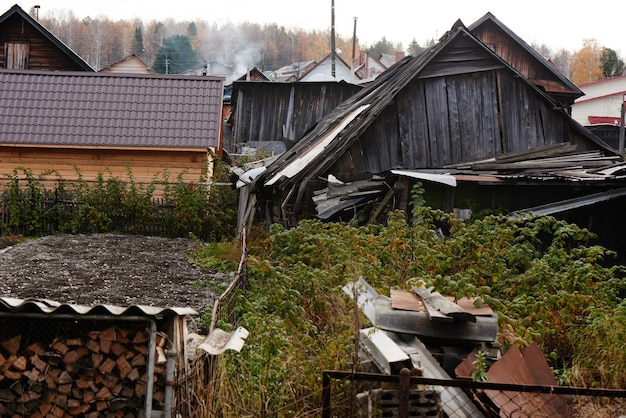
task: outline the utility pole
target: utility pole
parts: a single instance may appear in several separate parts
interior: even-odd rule
[[[336,50],[335,43],[335,17],[334,0],[331,0],[331,74],[334,79],[335,77],[335,69],[336,53],[335,48]]]
[[[355,63],[356,55],[356,37],[357,23],[357,19],[358,19],[355,15],[354,20],[353,38],[352,51],[352,70],[356,67]]]
[[[624,158],[624,103],[626,103],[626,95],[625,93],[622,97],[622,103],[620,119],[619,126],[619,155],[622,159],[623,162]]]

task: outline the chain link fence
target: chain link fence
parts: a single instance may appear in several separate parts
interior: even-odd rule
[[[551,386],[503,384],[456,379],[436,379],[413,376],[405,369],[406,374],[392,375],[330,371],[323,372],[323,418],[342,417],[370,418],[377,417],[430,417],[465,418],[469,417],[544,418],[564,417],[581,418],[618,418],[626,416],[626,390],[617,390]]]

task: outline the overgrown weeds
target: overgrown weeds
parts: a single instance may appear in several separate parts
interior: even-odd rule
[[[274,224],[264,245],[257,245],[249,261],[250,287],[248,293],[239,295],[237,309],[238,324],[251,332],[241,353],[227,352],[218,358],[213,416],[317,416],[321,403],[321,376],[323,370],[357,370],[359,366],[356,354],[356,331],[366,325],[364,318],[340,288],[361,276],[381,293],[387,294],[391,288],[406,289],[421,282],[446,295],[476,297],[477,304],[488,303],[498,314],[500,325],[499,341],[504,350],[513,345],[523,346],[533,342],[539,343],[563,384],[614,387],[624,387],[626,357],[622,345],[626,321],[626,307],[618,296],[624,287],[622,266],[606,267],[614,252],[592,244],[594,237],[589,231],[550,217],[509,218],[502,216],[487,216],[476,222],[467,223],[451,218],[448,214],[420,205],[412,212],[410,223],[402,212],[391,213],[387,225],[361,227],[307,220],[290,230]]]

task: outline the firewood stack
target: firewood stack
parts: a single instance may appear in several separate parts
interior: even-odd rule
[[[33,335],[28,336],[19,334],[10,337],[2,336],[0,343],[0,416],[15,417],[125,417],[137,417],[145,408],[146,390],[148,379],[149,342],[150,330],[140,327],[135,329],[115,325],[99,330],[87,331],[79,337],[55,338],[47,342],[38,341],[32,342]],[[159,333],[157,337],[153,393],[153,406],[157,409],[164,401],[166,336]]]

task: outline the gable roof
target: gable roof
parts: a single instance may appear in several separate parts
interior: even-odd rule
[[[99,72],[109,72],[128,73],[151,74],[156,74],[156,72],[149,67],[140,57],[135,54],[130,55],[112,64],[107,67],[100,69]]]
[[[296,203],[301,201],[306,185],[310,181],[323,175],[350,147],[394,100],[400,91],[416,78],[426,78],[470,72],[498,69],[507,69],[530,88],[544,101],[549,104],[552,111],[559,113],[570,126],[597,147],[615,152],[584,128],[571,119],[565,111],[554,99],[528,80],[470,33],[461,21],[457,21],[451,30],[443,36],[440,42],[416,57],[406,57],[381,74],[373,83],[344,102],[325,118],[308,134],[301,139],[289,150],[283,154],[255,179],[253,187],[277,186],[284,190],[300,182]],[[458,57],[453,49],[448,49],[456,42],[470,42],[476,50],[467,53],[465,61],[457,65],[446,65],[452,62],[458,62]],[[468,45],[464,43],[464,51]]]
[[[73,72],[0,70],[0,145],[116,147],[198,148],[219,147],[223,88],[223,79],[215,77]]]
[[[468,30],[475,36],[488,46],[494,48],[496,53],[532,81],[543,86],[548,92],[556,87],[555,92],[563,93],[575,99],[585,94],[572,82],[566,77],[550,62],[505,25],[491,13],[487,12],[486,14],[475,22],[468,26]],[[490,39],[484,39],[481,30],[489,26],[495,27],[515,44],[519,46],[522,50],[542,68],[546,70],[553,78],[550,80],[544,80],[536,79],[533,75],[526,73],[526,68],[519,68],[513,61],[519,58],[519,52],[510,50],[503,45],[493,45]]]
[[[37,32],[50,42],[63,54],[80,69],[85,71],[94,72],[95,70],[77,54],[70,48],[41,24],[22,9],[19,5],[15,4],[12,8],[0,16],[0,26],[3,24],[16,17],[20,18],[25,23],[31,27]]]
[[[329,63],[332,65],[332,54],[328,54],[314,65],[309,67],[306,67],[297,79],[299,81],[339,81],[343,80],[347,82],[358,82],[360,79],[357,74],[353,73],[350,65],[349,65],[337,54],[335,54],[335,78],[329,73],[322,72],[325,66]],[[340,66],[344,69],[343,73],[353,76],[353,80],[351,77],[343,77],[340,73]]]

